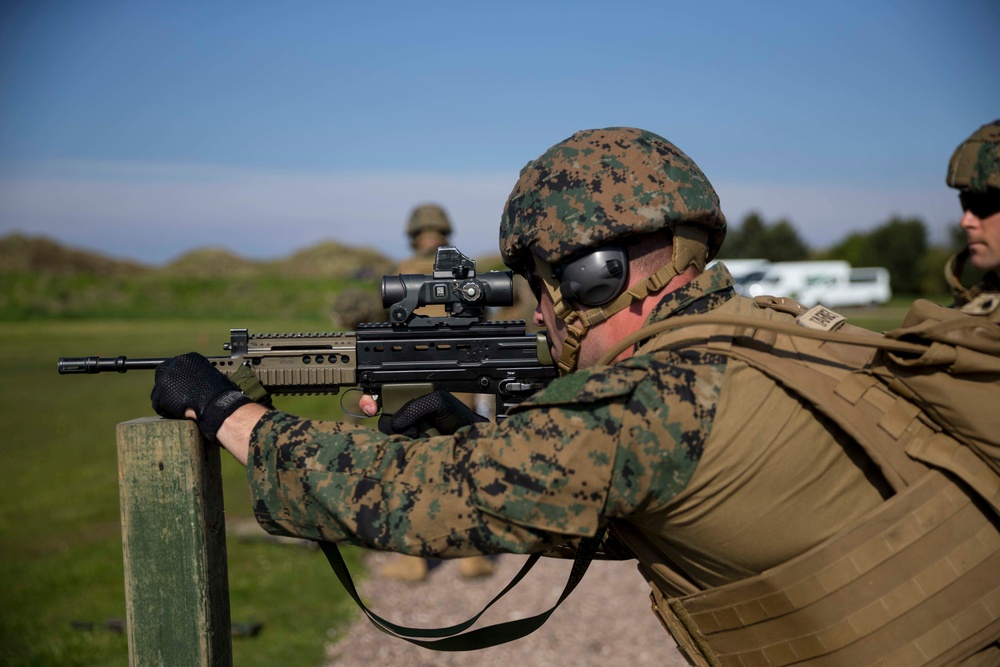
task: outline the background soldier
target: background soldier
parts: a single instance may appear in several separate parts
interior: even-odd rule
[[[411,212],[406,230],[414,255],[400,263],[397,273],[428,275],[432,274],[438,247],[451,245],[452,226],[445,210],[439,204],[427,203],[415,207]],[[417,582],[425,580],[431,570],[439,564],[439,559],[426,559],[413,556],[400,555],[379,570],[381,576],[404,581]],[[484,556],[472,556],[461,561],[458,568],[462,577],[470,578],[492,575],[494,568],[491,559]],[[431,304],[416,310],[418,314],[430,316],[445,316],[446,310],[442,304]],[[462,396],[463,401],[471,408],[475,407],[475,396]]]
[[[949,186],[958,189],[963,212],[960,225],[967,235],[968,246],[949,261],[944,272],[958,307],[971,307],[984,314],[992,313],[994,320],[1000,312],[1000,119],[979,128],[956,149],[950,161],[946,181]],[[962,285],[962,275],[966,262],[985,274],[981,283],[972,287]],[[992,309],[987,312],[981,309],[989,307],[992,303]]]
[[[427,203],[417,206],[412,211],[405,231],[409,237],[413,255],[399,264],[398,274],[432,274],[437,248],[451,244],[450,238],[453,230],[447,214],[440,205]],[[435,305],[424,308],[441,308],[441,313],[421,310],[420,313],[437,316],[444,314],[443,306]]]
[[[448,215],[440,205],[427,203],[417,206],[411,212],[406,230],[414,254],[399,264],[396,272],[402,274],[432,274],[437,248],[449,244],[452,228]],[[333,310],[342,328],[352,330],[361,322],[378,322],[387,320],[385,309],[378,298],[377,288],[370,290],[355,288],[349,288],[342,291],[335,300]],[[439,305],[429,305],[418,311],[424,315],[440,316],[445,314],[444,307]]]

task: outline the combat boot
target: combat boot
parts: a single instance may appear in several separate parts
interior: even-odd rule
[[[461,560],[459,564],[460,575],[465,578],[474,578],[492,575],[494,570],[494,565],[491,559],[486,556],[472,556]]]
[[[429,569],[425,559],[418,557],[403,555],[398,555],[396,558],[380,568],[379,575],[386,578],[415,583],[423,581],[427,578]]]

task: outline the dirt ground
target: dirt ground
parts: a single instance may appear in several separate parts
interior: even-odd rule
[[[451,653],[429,650],[389,636],[374,628],[364,616],[354,623],[342,637],[333,639],[326,647],[327,667],[371,667],[375,665],[405,665],[409,667],[554,667],[573,664],[580,667],[617,665],[682,667],[687,664],[677,651],[675,644],[649,609],[649,588],[632,562],[594,562],[578,587],[541,628],[529,636],[508,644],[476,651]],[[457,562],[446,562],[432,571],[426,581],[414,584],[372,577],[358,586],[368,606],[377,614],[396,624],[418,627],[441,627],[461,622],[479,612],[517,573],[525,557],[506,555],[499,558],[494,575],[472,580],[460,578]],[[527,577],[478,621],[476,627],[542,613],[551,607],[559,597],[567,580],[571,561],[542,559]],[[374,574],[392,555],[371,552],[366,557],[368,566]]]

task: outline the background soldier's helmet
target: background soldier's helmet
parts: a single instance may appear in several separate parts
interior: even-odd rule
[[[1000,119],[982,126],[961,144],[957,148],[951,158],[946,179],[947,184],[951,187],[972,192],[984,193],[990,190],[1000,190]]]
[[[407,229],[407,233],[411,238],[425,231],[434,231],[446,237],[452,233],[452,228],[448,216],[441,206],[433,204],[425,204],[415,207],[411,213]]]
[[[530,252],[552,265],[592,248],[610,245],[634,236],[669,228],[676,234],[683,228],[696,232],[708,250],[701,264],[715,256],[725,238],[726,224],[717,195],[709,181],[695,163],[672,143],[653,133],[633,128],[607,128],[581,131],[554,146],[524,167],[505,207],[500,228],[500,246],[505,263],[517,271],[532,264]]]

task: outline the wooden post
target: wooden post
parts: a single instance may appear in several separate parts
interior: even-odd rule
[[[118,424],[117,435],[129,661],[132,667],[152,665],[232,666],[231,628],[220,456],[219,448],[204,441],[193,421],[145,418]]]

